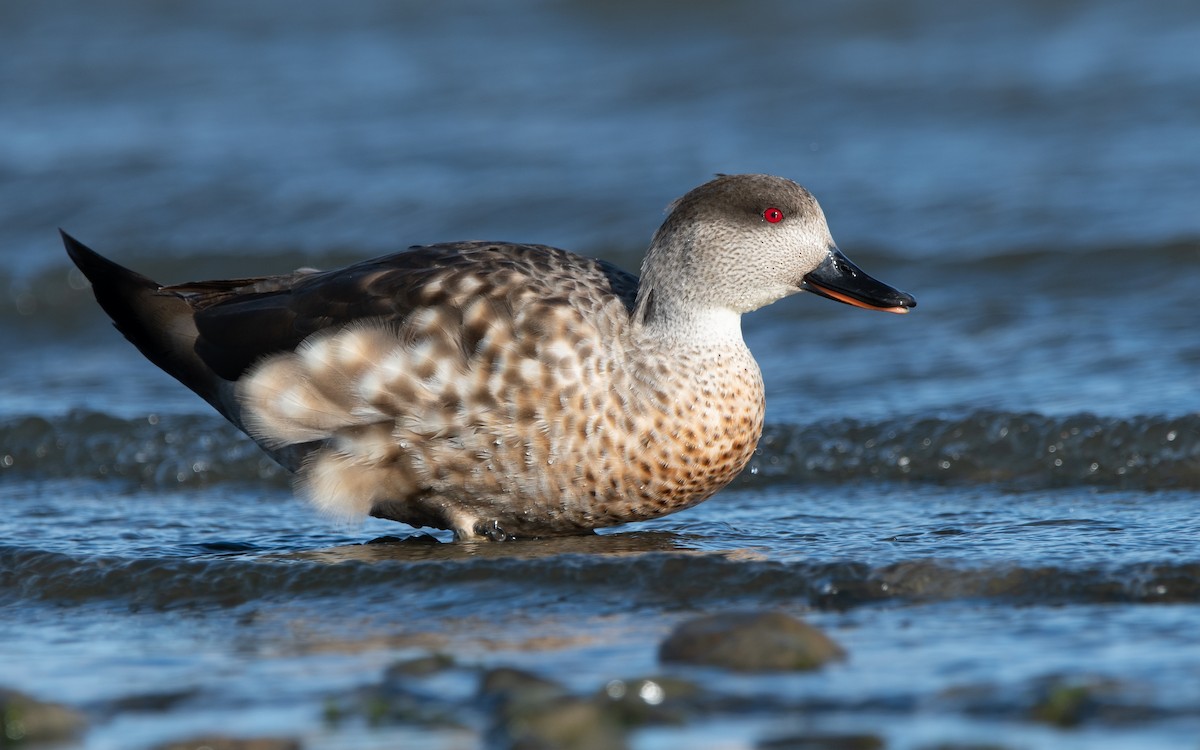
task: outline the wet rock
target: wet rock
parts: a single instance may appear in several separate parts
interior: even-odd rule
[[[1064,728],[1076,727],[1099,712],[1100,705],[1095,687],[1090,685],[1066,682],[1056,682],[1044,686],[1042,693],[1031,709],[1032,719]]]
[[[1163,720],[1178,715],[1175,710],[1145,702],[1145,694],[1142,686],[1103,676],[1078,676],[1050,675],[1032,680],[1020,686],[1003,686],[988,684],[958,686],[944,693],[948,709],[990,719],[1031,720],[1062,728],[1072,728],[1087,724],[1129,725]]]
[[[761,750],[882,750],[885,746],[884,741],[877,736],[869,734],[805,734],[770,739],[759,743],[757,747]]]
[[[553,749],[575,750],[606,750],[626,747],[625,734],[614,713],[597,700],[588,700],[571,695],[559,684],[524,671],[510,668],[500,668],[487,671],[481,678],[480,694],[492,708],[492,718],[488,745],[529,750]]]
[[[689,714],[697,712],[697,705],[704,696],[700,687],[689,681],[666,677],[653,677],[630,680],[611,680],[597,693],[597,698],[606,704],[606,709],[622,727],[635,727],[648,724],[684,724]]]
[[[423,546],[438,545],[442,543],[438,538],[426,533],[421,533],[405,537],[400,537],[393,535],[386,535],[369,540],[366,544],[371,545],[412,545]]]
[[[324,718],[328,724],[335,725],[349,716],[359,716],[372,726],[403,724],[435,728],[462,728],[462,723],[457,716],[456,706],[442,701],[435,697],[409,691],[370,689],[362,692],[349,702],[327,703],[324,712]]]
[[[548,701],[567,695],[566,689],[557,683],[526,671],[508,667],[501,667],[485,671],[480,678],[480,695],[487,701],[497,705],[505,706],[518,705],[526,703],[534,704]]]
[[[457,668],[452,658],[441,654],[432,654],[395,663],[388,667],[380,683],[359,688],[344,696],[333,696],[327,699],[323,712],[325,722],[333,727],[349,717],[359,717],[372,726],[388,724],[410,724],[428,727],[451,728],[462,728],[461,707],[453,695],[447,696],[444,691],[430,686],[426,679]]]
[[[455,665],[453,658],[446,654],[435,653],[398,662],[389,666],[385,672],[385,681],[406,678],[428,676],[449,669]]]
[[[1139,686],[1104,676],[1070,676],[1054,675],[1039,681],[1032,691],[1036,697],[1028,714],[1032,719],[1063,728],[1073,728],[1085,723],[1092,724],[1128,725],[1163,720],[1175,714],[1172,710],[1144,702],[1144,692]],[[1193,715],[1193,712],[1184,710],[1184,715]]]
[[[221,736],[209,736],[168,743],[159,746],[154,750],[301,750],[301,744],[298,740],[290,738],[237,738]]]
[[[614,715],[597,702],[572,696],[568,696],[535,706],[527,705],[514,712],[505,713],[503,724],[499,727],[503,746],[527,750],[539,749],[586,750],[616,750],[626,747],[625,732],[616,720]]]
[[[945,742],[932,745],[923,746],[920,750],[1010,750],[1009,745],[999,745],[992,743],[976,743]]]
[[[118,698],[113,701],[109,710],[113,713],[118,713],[127,711],[144,712],[165,712],[196,696],[199,691],[194,689],[137,694]]]
[[[58,704],[40,701],[15,691],[0,688],[0,748],[27,743],[31,744],[68,739],[80,733],[86,726],[82,716],[73,710]]]
[[[707,616],[685,622],[676,628],[660,646],[659,657],[661,661],[720,667],[737,671],[795,671],[816,669],[830,661],[843,658],[845,654],[842,648],[822,632],[798,619],[780,612],[733,612]]]

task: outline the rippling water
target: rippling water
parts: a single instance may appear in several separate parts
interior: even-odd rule
[[[433,4],[244,2],[75,4],[18,0],[0,5],[0,416],[0,685],[79,710],[88,724],[66,747],[140,749],[203,734],[294,737],[310,748],[504,745],[495,708],[479,687],[496,668],[526,669],[580,700],[649,678],[667,687],[668,700],[624,715],[630,747],[750,747],[776,740],[874,738],[890,749],[974,745],[1062,748],[1188,747],[1200,731],[1200,657],[1194,645],[1200,603],[1200,337],[1193,312],[1200,269],[1200,15],[1193,3],[1025,2],[955,8],[933,2],[699,4],[555,2]],[[783,173],[815,191],[841,248],[869,273],[915,294],[921,305],[907,317],[871,314],[806,296],[749,315],[743,326],[768,383],[768,428],[750,469],[719,496],[686,513],[578,539],[469,545],[377,520],[351,528],[326,521],[291,497],[287,477],[189,392],[145,362],[107,323],[57,243],[56,226],[163,282],[332,266],[418,243],[481,237],[551,243],[635,268],[667,202],[717,172]],[[784,609],[822,628],[846,648],[849,659],[810,675],[741,676],[657,664],[657,644],[682,619],[732,609]],[[451,658],[429,677],[404,677],[403,660],[437,653]]]

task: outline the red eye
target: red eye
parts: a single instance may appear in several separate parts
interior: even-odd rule
[[[783,212],[779,209],[775,207],[766,208],[762,214],[765,221],[769,223],[779,223],[783,218]]]

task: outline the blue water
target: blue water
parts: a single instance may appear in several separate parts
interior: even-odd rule
[[[87,728],[65,746],[136,749],[203,734],[295,737],[307,748],[488,745],[496,715],[476,689],[487,668],[517,666],[588,697],[615,679],[689,679],[703,697],[678,704],[677,722],[630,726],[630,747],[739,747],[802,734],[872,734],[894,749],[957,743],[1056,748],[1186,747],[1200,733],[1194,636],[1200,593],[1200,340],[1193,311],[1200,275],[1200,16],[1196,3],[1036,2],[952,6],[919,0],[802,4],[536,2],[432,4],[116,0],[102,5],[11,0],[0,5],[0,460],[0,685],[81,711]],[[336,525],[292,498],[283,472],[114,333],[62,251],[57,227],[163,283],[334,266],[419,243],[494,238],[563,246],[635,270],[667,203],[717,172],[772,172],[801,181],[820,199],[839,247],[867,272],[919,298],[910,316],[873,315],[803,294],[746,317],[745,334],[767,381],[767,434],[749,472],[697,509],[586,539],[501,545],[427,545],[400,524]],[[741,676],[660,666],[655,649],[674,624],[695,614],[776,608],[804,617],[843,644],[851,658],[810,676]],[[353,707],[396,660],[437,652],[453,655],[455,666],[411,687],[454,726],[419,715],[376,721]],[[1038,720],[1036,708],[1054,686],[1086,686],[1089,702],[1073,727]],[[408,542],[362,545],[384,535]]]

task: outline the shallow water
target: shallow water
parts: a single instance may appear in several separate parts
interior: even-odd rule
[[[496,707],[478,692],[490,669],[513,666],[553,681],[573,697],[605,696],[616,679],[644,704],[626,729],[630,747],[752,747],[770,740],[871,735],[893,749],[965,744],[1059,748],[1191,747],[1200,729],[1200,655],[1194,645],[1200,593],[1200,345],[1193,308],[1200,273],[1200,15],[1191,3],[1018,3],[957,9],[930,2],[760,3],[752,13],[728,4],[541,2],[439,6],[255,2],[77,4],[15,0],[0,12],[0,343],[8,353],[0,374],[0,685],[81,710],[88,728],[65,746],[134,749],[203,734],[298,737],[306,748],[499,745]],[[57,243],[56,226],[162,282],[332,266],[416,243],[475,237],[545,242],[608,258],[634,271],[667,202],[717,171],[783,173],[815,191],[841,248],[868,272],[918,296],[910,316],[876,315],[804,296],[747,316],[744,330],[768,383],[768,428],[751,468],[729,488],[693,511],[580,539],[466,545],[378,520],[350,528],[326,521],[291,497],[286,476],[191,394],[147,363],[111,329]],[[803,617],[842,643],[850,658],[809,675],[746,676],[659,665],[656,647],[678,621],[733,609],[780,609]],[[391,665],[435,652],[453,659],[426,677],[397,677]],[[666,688],[665,703],[645,703],[647,678]],[[1047,705],[1074,697],[1074,709],[1048,718]]]

